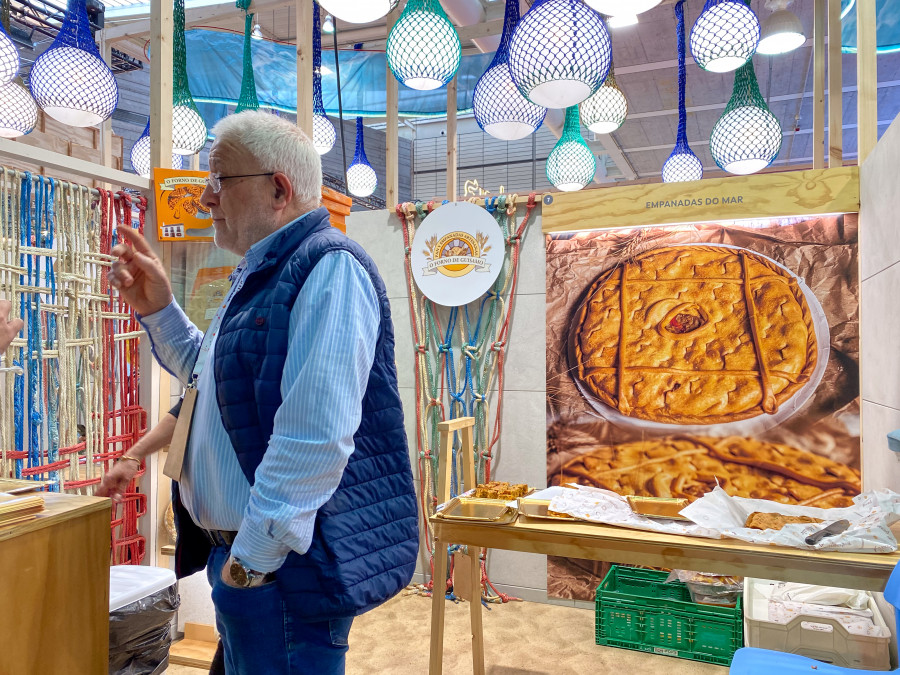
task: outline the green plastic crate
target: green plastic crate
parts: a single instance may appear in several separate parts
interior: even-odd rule
[[[692,602],[687,586],[681,582],[665,583],[668,573],[659,571],[623,567],[614,565],[599,586],[596,595],[596,644],[611,646],[723,665],[730,665],[734,652],[743,645],[742,599],[734,608],[705,605]]]

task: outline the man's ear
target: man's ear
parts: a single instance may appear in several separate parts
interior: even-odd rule
[[[294,197],[292,184],[286,175],[280,172],[277,172],[272,176],[274,185],[273,199],[276,206],[284,208],[292,202]]]

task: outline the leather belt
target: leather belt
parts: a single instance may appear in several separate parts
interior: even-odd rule
[[[208,530],[200,528],[201,530],[206,536],[209,542],[215,547],[230,547],[237,535],[237,531],[213,530]]]

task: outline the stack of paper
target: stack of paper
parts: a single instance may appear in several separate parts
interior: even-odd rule
[[[0,493],[0,527],[3,527],[28,521],[33,518],[44,509],[44,499],[38,495],[18,496]]]

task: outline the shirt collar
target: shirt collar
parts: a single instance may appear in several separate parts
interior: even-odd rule
[[[279,234],[296,223],[304,218],[313,211],[309,211],[296,218],[277,230],[271,233],[261,240],[252,245],[245,255],[238,267],[244,267],[248,268],[252,271],[256,269],[274,244]]]

